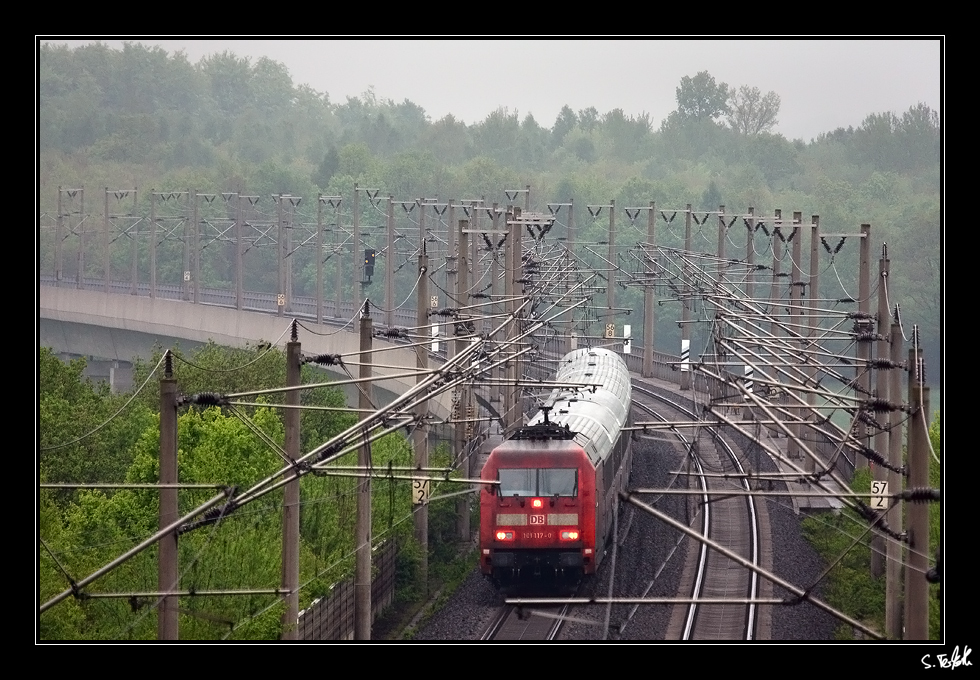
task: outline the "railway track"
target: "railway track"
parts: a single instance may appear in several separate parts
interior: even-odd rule
[[[508,641],[547,641],[556,639],[560,632],[569,609],[569,605],[559,606],[540,606],[533,609],[512,605],[504,605],[499,610],[481,637],[482,640]]]
[[[762,529],[755,501],[751,496],[725,498],[716,492],[735,489],[748,490],[748,483],[742,478],[744,470],[735,449],[711,427],[706,427],[691,433],[676,432],[690,452],[689,485],[694,493],[687,505],[689,512],[688,521],[710,540],[758,564],[761,556]],[[701,542],[689,543],[687,563],[679,597],[693,598],[693,603],[675,606],[666,639],[699,640],[749,640],[757,638],[759,613],[757,604],[735,601],[758,599],[761,585],[757,573],[742,567]],[[696,415],[677,401],[654,392],[640,385],[634,385],[634,406],[665,422],[664,410],[680,415],[677,419],[695,420]],[[730,598],[731,603],[720,604],[703,601]],[[655,401],[658,405],[655,410],[650,403]]]

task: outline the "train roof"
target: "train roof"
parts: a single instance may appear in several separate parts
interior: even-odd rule
[[[555,382],[587,383],[598,387],[558,388],[552,392],[543,409],[529,421],[528,426],[544,423],[547,409],[547,420],[556,425],[567,428],[575,433],[574,439],[586,452],[593,464],[597,465],[607,458],[627,421],[631,402],[631,383],[628,368],[620,356],[611,350],[599,348],[573,350],[561,359]]]

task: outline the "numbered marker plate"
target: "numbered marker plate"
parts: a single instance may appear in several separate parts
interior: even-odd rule
[[[888,510],[887,502],[888,484],[886,481],[879,481],[873,480],[871,483],[871,508],[878,510]]]
[[[418,505],[427,503],[430,496],[430,480],[417,478],[412,480],[412,501],[413,505]]]

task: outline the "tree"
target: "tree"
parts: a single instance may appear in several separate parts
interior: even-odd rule
[[[314,178],[315,183],[322,189],[328,186],[331,178],[336,173],[340,166],[340,162],[336,147],[331,145],[325,154]]]
[[[733,88],[729,91],[727,121],[733,130],[743,135],[756,135],[760,133],[770,131],[777,123],[777,117],[780,105],[780,98],[775,92],[771,91],[763,95],[759,88],[742,85],[737,91]]]
[[[559,113],[552,130],[552,138],[551,145],[553,149],[560,147],[565,137],[577,124],[578,120],[575,114],[568,105],[564,105]]]
[[[127,401],[123,395],[111,395],[106,384],[93,382],[83,377],[84,358],[64,363],[48,348],[40,348],[38,356],[38,430],[39,468],[42,478],[49,482],[121,482],[131,461],[129,449],[149,422],[151,412],[141,404],[135,403],[117,416],[113,417]]]
[[[462,162],[468,158],[472,148],[472,136],[469,129],[464,122],[455,119],[450,113],[446,116],[430,125],[422,136],[422,145],[431,150],[435,157],[445,164]]]
[[[714,179],[711,179],[701,198],[701,206],[706,209],[715,209],[715,207],[722,204],[722,195]]]
[[[902,151],[899,160],[904,169],[913,170],[938,164],[941,153],[941,127],[938,113],[922,102],[907,109],[897,124],[897,133]]]
[[[678,111],[682,117],[691,120],[714,120],[727,111],[728,87],[726,83],[716,83],[715,79],[706,71],[702,71],[692,78],[685,76],[676,90],[676,97],[678,105]]]

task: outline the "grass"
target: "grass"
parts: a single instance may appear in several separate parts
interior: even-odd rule
[[[855,539],[864,533],[868,523],[849,510],[840,513],[811,516],[802,521],[803,534],[827,563],[838,561],[827,576],[826,596],[829,604],[839,610],[879,631],[885,631],[885,577],[876,578],[871,575],[870,534],[865,535],[855,545]],[[934,583],[929,589],[929,640],[940,640],[942,635],[941,603],[937,597],[940,586]],[[933,503],[930,507],[930,544],[935,547],[940,541],[941,504]],[[856,493],[868,493],[870,489],[871,472],[866,468],[856,472],[851,486]],[[940,419],[937,415],[930,429],[932,444],[937,457],[941,457],[940,438]],[[940,488],[941,464],[932,459],[930,470],[930,487]],[[836,632],[837,639],[853,639],[854,633],[850,627],[842,624]]]
[[[430,561],[430,569],[428,595],[422,598],[420,589],[415,590],[412,597],[399,597],[393,606],[386,610],[382,618],[376,621],[373,628],[373,637],[378,640],[393,640],[412,639],[416,631],[437,611],[442,607],[468,577],[476,565],[477,552],[472,546],[468,546],[453,559],[447,563],[434,561]]]

